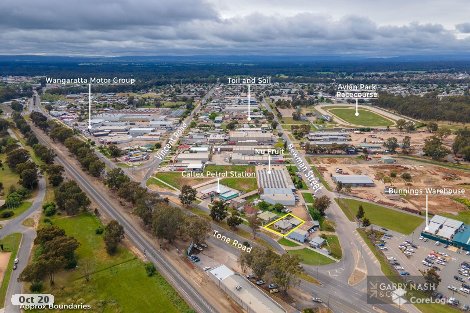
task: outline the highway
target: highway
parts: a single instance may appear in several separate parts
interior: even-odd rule
[[[81,172],[77,170],[67,162],[61,151],[57,151],[56,161],[63,166],[68,176],[77,182],[82,189],[98,204],[105,214],[119,222],[124,228],[126,235],[138,250],[145,253],[148,259],[155,264],[158,270],[180,293],[187,302],[198,312],[204,313],[207,312],[216,312],[215,310],[183,276],[169,264],[165,257],[159,254],[149,239],[144,236],[142,231],[135,228],[125,215],[111,205],[105,196],[96,191],[90,183],[83,177]],[[31,125],[39,141],[43,144],[50,147],[49,141],[48,137],[35,127]]]

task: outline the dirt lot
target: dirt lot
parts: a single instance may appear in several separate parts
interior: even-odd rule
[[[11,253],[9,252],[4,252],[0,253],[0,282],[2,282],[6,269],[7,269]]]
[[[334,175],[337,168],[341,168],[344,174],[355,175],[366,175],[373,179],[376,185],[375,187],[358,187],[352,188],[351,194],[367,200],[392,206],[417,210],[422,210],[425,206],[425,195],[408,195],[395,200],[388,198],[384,193],[385,186],[394,186],[401,189],[415,189],[431,187],[436,188],[448,187],[449,188],[466,188],[466,194],[462,197],[469,198],[470,190],[470,173],[428,164],[424,164],[408,160],[397,159],[397,164],[381,164],[380,155],[373,157],[371,161],[366,161],[362,160],[357,157],[332,157],[324,158],[312,157],[313,162],[323,174],[325,178],[331,186],[335,186],[330,175]],[[429,210],[434,213],[443,212],[457,212],[465,209],[465,206],[454,201],[448,196],[431,195],[429,198]],[[411,173],[411,180],[407,181],[400,176],[404,173]]]
[[[352,141],[350,143],[353,145],[359,145],[360,143],[381,144],[381,145],[389,138],[394,137],[398,139],[398,143],[401,144],[405,136],[411,136],[411,146],[413,150],[413,154],[419,154],[422,150],[424,146],[424,142],[426,138],[430,137],[434,135],[426,131],[419,131],[410,133],[406,132],[396,131],[383,131],[378,131],[362,133],[361,134],[351,133],[351,137]],[[454,141],[455,135],[451,135],[444,139],[444,145],[450,149]]]

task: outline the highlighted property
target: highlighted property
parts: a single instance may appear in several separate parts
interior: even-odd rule
[[[284,237],[288,235],[303,224],[305,223],[305,221],[291,213],[289,213],[279,218],[262,227],[265,229],[280,236]]]

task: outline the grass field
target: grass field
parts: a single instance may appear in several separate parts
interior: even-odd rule
[[[0,218],[0,220],[6,220],[14,218],[18,216],[24,212],[28,209],[29,209],[33,202],[25,201],[18,207],[13,209],[11,209],[14,213],[14,215],[8,218]]]
[[[82,214],[74,217],[66,217],[56,216],[52,218],[52,223],[65,229],[67,235],[73,236],[81,243],[77,251],[78,266],[76,270],[59,272],[56,276],[55,284],[52,288],[46,283],[44,292],[54,293],[56,303],[86,303],[91,305],[95,311],[104,312],[194,312],[165,280],[159,273],[152,277],[147,277],[143,262],[138,259],[128,250],[120,245],[116,254],[112,256],[107,255],[102,235],[95,234],[96,229],[102,225],[98,218],[90,214]],[[88,283],[84,277],[84,270],[87,266],[92,274]]]
[[[4,250],[11,252],[10,259],[1,284],[0,289],[0,307],[4,307],[6,293],[10,279],[14,262],[19,248],[19,245],[21,241],[22,235],[18,233],[14,233],[5,237],[0,241],[4,246]]]
[[[383,227],[405,234],[410,234],[424,221],[421,217],[401,212],[371,203],[364,202],[352,199],[335,199],[350,221],[354,221],[358,210],[359,205],[362,205],[366,216],[372,224]]]
[[[302,193],[302,196],[305,202],[308,203],[313,203],[314,201],[314,199],[311,193]]]
[[[461,211],[456,215],[448,213],[440,213],[440,215],[457,220],[464,222],[466,224],[470,224],[470,211]]]
[[[155,174],[155,178],[156,177],[172,186],[173,186],[178,189],[181,189],[183,185],[187,184],[190,185],[201,183],[210,179],[205,178],[187,178],[183,177],[181,172],[160,172]]]
[[[154,185],[155,185],[161,188],[168,189],[172,189],[172,188],[166,185],[166,184],[159,180],[155,178],[152,177],[148,179],[146,183],[147,186]]]
[[[395,125],[393,121],[371,111],[364,109],[358,109],[359,116],[355,116],[355,108],[352,107],[348,108],[334,108],[328,109],[329,112],[337,116],[341,119],[347,122],[355,125],[364,126],[390,126]]]
[[[296,247],[300,245],[296,243],[283,237],[284,238],[279,239],[278,242],[280,244],[284,246],[291,247]]]
[[[326,238],[331,254],[331,256],[336,257],[334,258],[341,259],[342,257],[342,252],[339,240],[337,236],[335,235],[327,235]]]
[[[221,180],[220,179],[220,183],[228,187],[233,188],[237,190],[245,192],[249,192],[257,189],[258,187],[256,178],[225,178]]]
[[[294,255],[298,255],[301,259],[301,263],[303,263],[309,265],[323,265],[330,264],[334,262],[333,260],[325,256],[310,249],[306,248],[298,250],[291,250],[287,253]]]
[[[0,158],[1,162],[2,160],[3,167],[0,171],[0,181],[3,185],[4,191],[7,193],[11,186],[13,186],[18,187],[19,175],[13,172],[8,166],[6,162],[6,155],[1,153]]]

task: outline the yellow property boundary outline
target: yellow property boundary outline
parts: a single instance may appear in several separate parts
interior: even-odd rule
[[[288,213],[283,216],[271,222],[264,226],[262,227],[265,229],[282,237],[284,237],[288,235],[296,229],[298,228],[305,223],[305,221],[291,213]],[[291,216],[301,221],[301,223],[295,227],[293,228],[285,234],[283,234],[273,229],[267,228],[270,226],[281,220],[286,218],[287,216]]]

